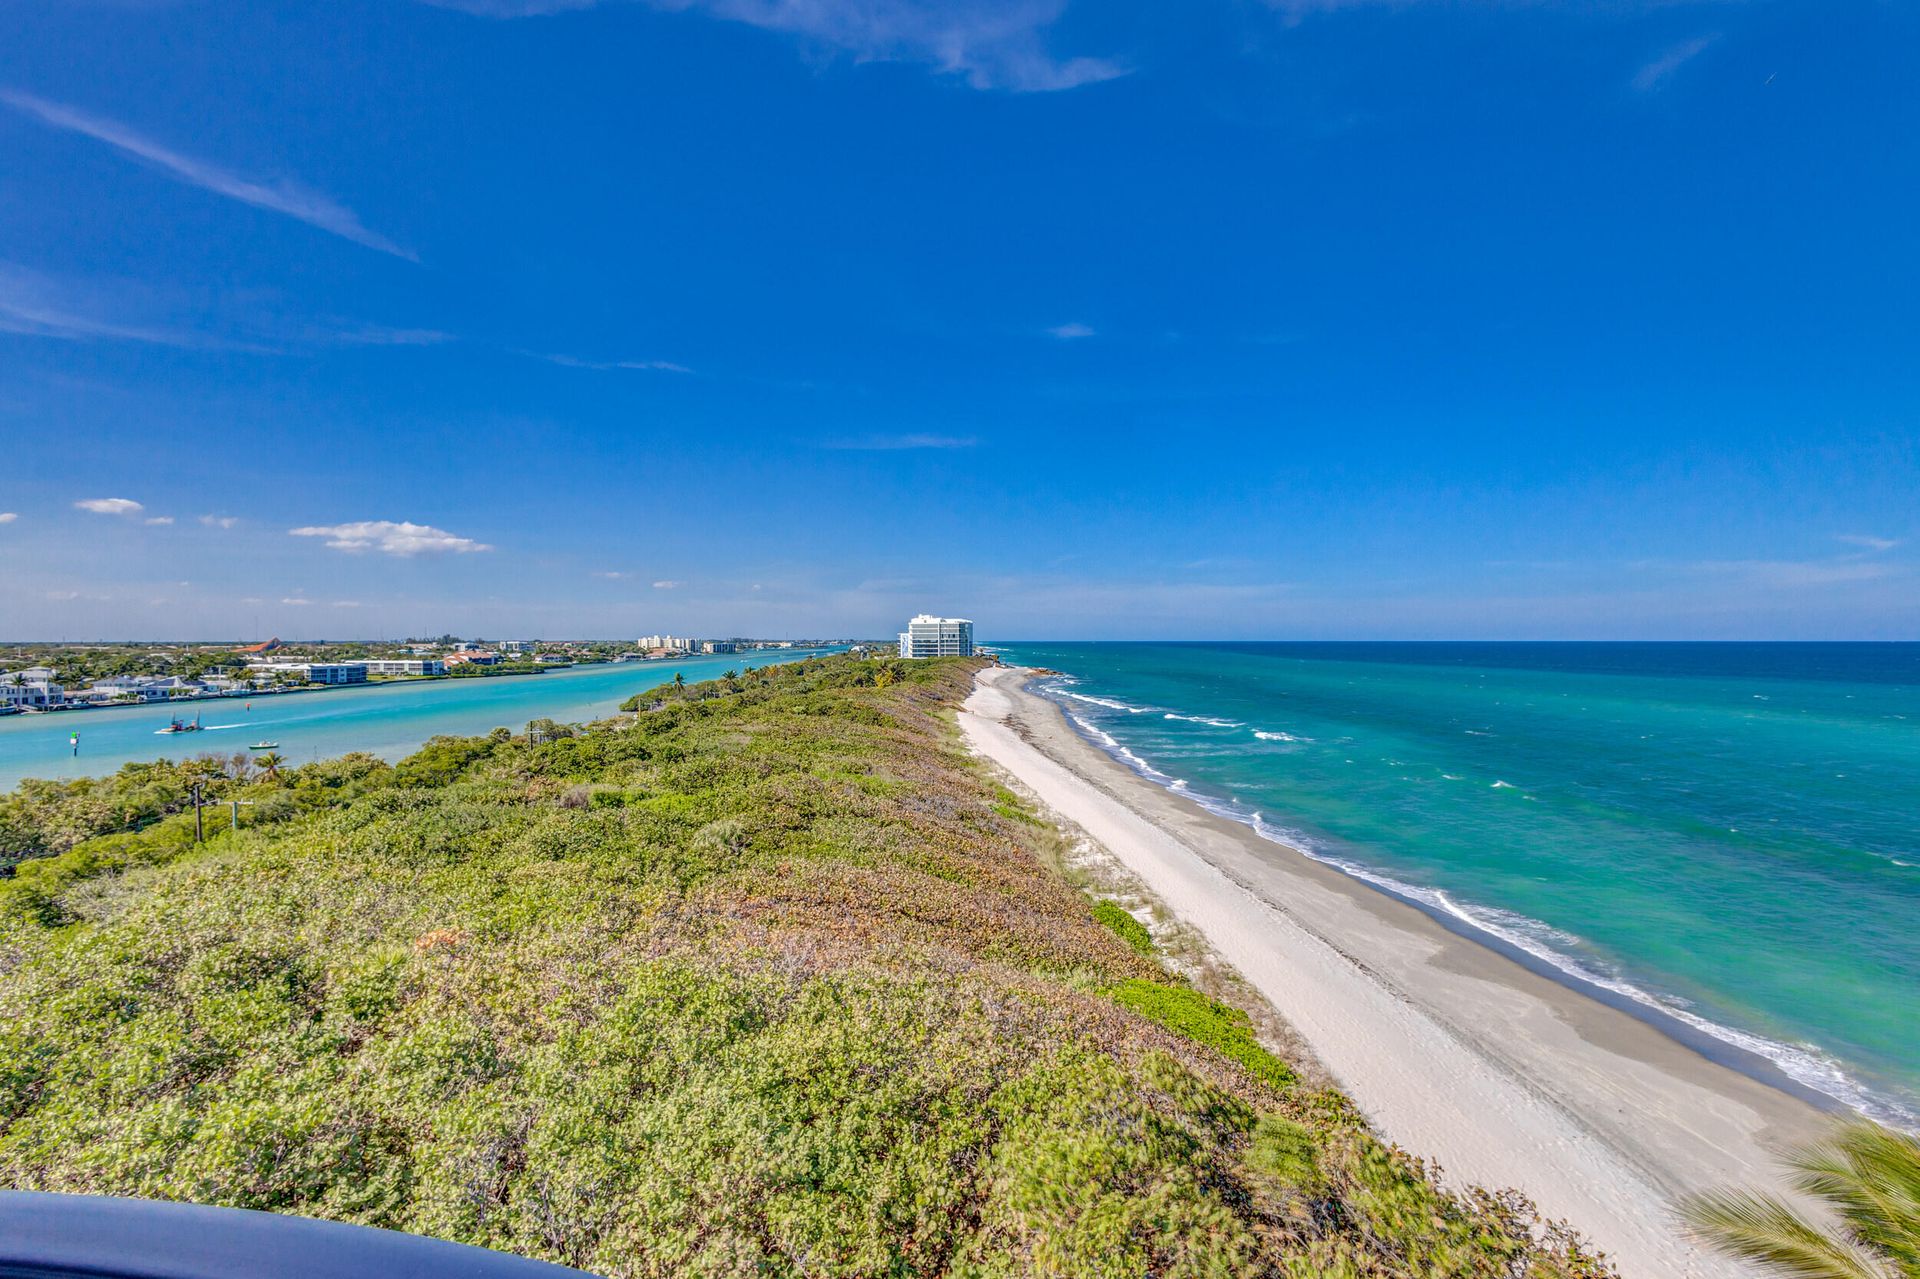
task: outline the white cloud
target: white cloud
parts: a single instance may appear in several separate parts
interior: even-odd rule
[[[239,523],[238,517],[205,514],[198,517],[199,523],[206,526],[224,529],[231,529]]]
[[[1128,69],[1110,59],[1090,57],[1058,58],[1048,51],[1042,35],[1063,12],[1067,0],[946,0],[941,4],[916,0],[648,0],[657,9],[692,12],[793,36],[818,52],[848,56],[856,62],[906,62],[932,66],[940,73],[958,76],[975,89],[1038,92],[1063,90],[1124,76]],[[427,0],[440,6],[487,17],[506,18],[551,14],[591,7],[595,0]]]
[[[888,436],[872,436],[851,440],[829,441],[821,446],[829,449],[852,451],[886,451],[928,449],[961,449],[975,447],[979,441],[973,437],[958,437],[929,434],[905,434]]]
[[[312,600],[300,597],[285,597],[280,600],[281,605],[296,606],[307,606],[313,604]]]
[[[77,500],[73,505],[77,509],[98,514],[120,516],[133,516],[144,510],[143,504],[130,499],[114,497]]]
[[[14,522],[19,518],[17,513],[13,512],[0,512],[0,525],[10,524]]]
[[[593,574],[595,577],[608,580],[621,580],[629,576],[625,571],[598,571]]]
[[[340,608],[357,608],[361,606],[359,601],[355,600],[338,600],[333,602],[333,607]]]
[[[676,589],[683,585],[683,582],[675,580],[657,580],[652,583],[652,588],[660,590],[667,590]]]
[[[22,92],[0,90],[0,101],[50,126],[88,136],[152,166],[182,182],[258,207],[283,214],[360,245],[414,261],[413,254],[363,225],[356,214],[324,194],[286,180],[262,181],[234,174],[208,162],[181,154],[137,133],[122,124]]]
[[[1857,546],[1871,551],[1882,552],[1893,549],[1901,544],[1899,540],[1877,536],[1858,534],[1836,534],[1836,540],[1846,544]]]
[[[174,517],[168,516],[154,516],[146,519],[144,523],[149,526],[169,526],[175,523]]]
[[[325,538],[327,547],[352,552],[375,550],[398,556],[409,556],[422,553],[467,553],[493,550],[491,546],[428,525],[380,520],[352,522],[329,526],[307,526],[289,530],[291,536]]]
[[[1082,339],[1094,336],[1096,332],[1092,327],[1080,322],[1072,322],[1049,328],[1047,332],[1056,338],[1064,340]]]
[[[1719,39],[1718,32],[1692,39],[1673,46],[1640,68],[1633,78],[1632,85],[1639,92],[1651,92],[1660,88],[1687,63]]]

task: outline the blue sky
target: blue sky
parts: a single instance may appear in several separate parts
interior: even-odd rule
[[[335,0],[319,5],[60,0],[0,8],[0,636],[889,633],[914,610],[973,615],[985,637],[1920,637],[1920,81],[1920,13],[1904,3],[1572,0],[1130,4],[1017,0]]]

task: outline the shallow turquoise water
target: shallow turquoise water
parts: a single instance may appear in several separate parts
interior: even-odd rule
[[[1008,657],[1068,673],[1045,684],[1092,738],[1156,780],[1424,904],[1436,914],[1686,1022],[1689,1033],[1762,1053],[1799,1082],[1898,1123],[1920,1120],[1920,645],[1398,644],[1011,644]]]
[[[218,699],[168,706],[105,709],[0,717],[0,789],[9,789],[24,777],[63,778],[106,774],[128,761],[241,751],[254,742],[277,741],[279,753],[295,764],[361,750],[396,760],[436,734],[482,734],[499,725],[519,731],[534,718],[580,723],[608,717],[632,694],[671,681],[677,671],[690,682],[716,677],[725,670],[760,666],[806,655],[798,649],[764,651],[667,661],[588,665],[527,676],[486,677],[378,685],[250,699]],[[182,736],[157,735],[175,713],[199,714],[206,731]],[[72,754],[68,737],[80,735],[79,755]]]

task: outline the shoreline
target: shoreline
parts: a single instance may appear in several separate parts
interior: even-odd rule
[[[1571,985],[1562,974],[1444,924],[1426,909],[1152,783],[1080,736],[1055,704],[1024,688],[1030,672],[1004,666],[983,671],[959,721],[969,745],[1032,789],[1047,807],[1106,848],[1236,968],[1294,1028],[1382,1134],[1414,1153],[1436,1159],[1454,1179],[1491,1186],[1517,1185],[1551,1218],[1570,1220],[1629,1275],[1739,1275],[1747,1272],[1687,1241],[1671,1216],[1678,1195],[1729,1183],[1781,1187],[1773,1160],[1778,1149],[1824,1132],[1829,1119],[1806,1098],[1704,1054],[1640,1015]]]

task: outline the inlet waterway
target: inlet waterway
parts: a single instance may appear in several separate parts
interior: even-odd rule
[[[592,664],[524,676],[470,677],[383,683],[319,691],[0,717],[0,790],[10,789],[24,778],[70,778],[110,773],[126,762],[248,751],[256,743],[277,742],[277,752],[295,765],[361,750],[394,761],[434,736],[483,734],[498,726],[520,732],[531,719],[548,718],[561,722],[584,722],[611,717],[627,697],[683,675],[689,683],[714,678],[729,669],[751,668],[792,660],[826,650],[770,649],[743,653],[662,661]],[[162,733],[174,716],[199,717],[202,731],[180,735]]]

